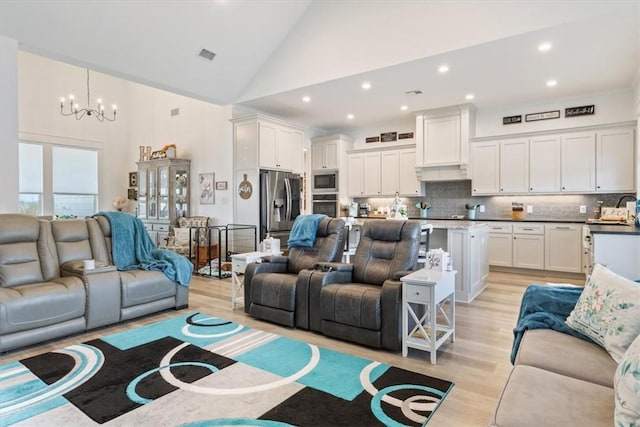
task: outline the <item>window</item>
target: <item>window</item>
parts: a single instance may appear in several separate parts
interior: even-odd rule
[[[51,215],[65,217],[70,216],[83,217],[92,215],[96,212],[98,204],[98,151],[93,149],[80,148],[47,144],[20,143],[20,212],[36,215]]]

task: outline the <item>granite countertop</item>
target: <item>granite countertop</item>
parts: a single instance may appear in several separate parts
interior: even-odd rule
[[[600,225],[590,224],[589,227],[591,234],[609,234],[632,235],[640,235],[640,227],[633,225]]]

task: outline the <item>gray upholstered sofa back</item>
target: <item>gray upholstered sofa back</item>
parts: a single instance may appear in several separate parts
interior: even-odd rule
[[[384,281],[391,278],[395,272],[414,269],[417,260],[421,229],[418,221],[386,220],[368,220],[362,228],[360,241],[356,250],[354,259],[353,282],[382,285]]]
[[[25,215],[13,214],[4,214],[0,222],[0,286],[7,287],[37,282],[47,281],[59,277],[59,263],[49,221],[39,219]]]
[[[334,218],[326,217],[319,222],[316,237],[315,243],[313,247],[299,247],[291,248],[287,268],[288,273],[296,274],[303,269],[311,268],[316,262],[339,262],[342,257],[345,245],[346,235],[344,228],[345,224],[343,220]]]
[[[94,218],[86,219],[62,220],[50,222],[56,246],[60,264],[62,265],[68,262],[81,260],[92,259],[108,264],[108,258],[106,242],[104,237],[97,222]]]

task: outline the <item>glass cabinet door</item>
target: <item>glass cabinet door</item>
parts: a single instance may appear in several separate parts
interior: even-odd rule
[[[188,207],[189,197],[188,190],[189,182],[188,171],[183,169],[175,169],[175,217],[189,216]]]
[[[148,198],[147,185],[147,170],[140,170],[138,174],[138,211],[137,213],[139,218],[144,219],[148,218],[147,211],[147,202]]]
[[[157,218],[158,214],[157,213],[157,198],[158,190],[157,192],[156,168],[149,168],[148,171],[148,208],[148,218],[152,219]]]
[[[169,219],[169,167],[161,167],[158,169],[159,185],[159,206],[158,219]]]

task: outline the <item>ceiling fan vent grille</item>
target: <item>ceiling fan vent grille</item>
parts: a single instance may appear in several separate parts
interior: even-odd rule
[[[406,91],[405,94],[412,95],[419,95],[424,93],[420,90],[409,90],[411,91]]]
[[[199,56],[207,60],[212,61],[216,55],[216,54],[206,49],[202,49],[199,54]]]

